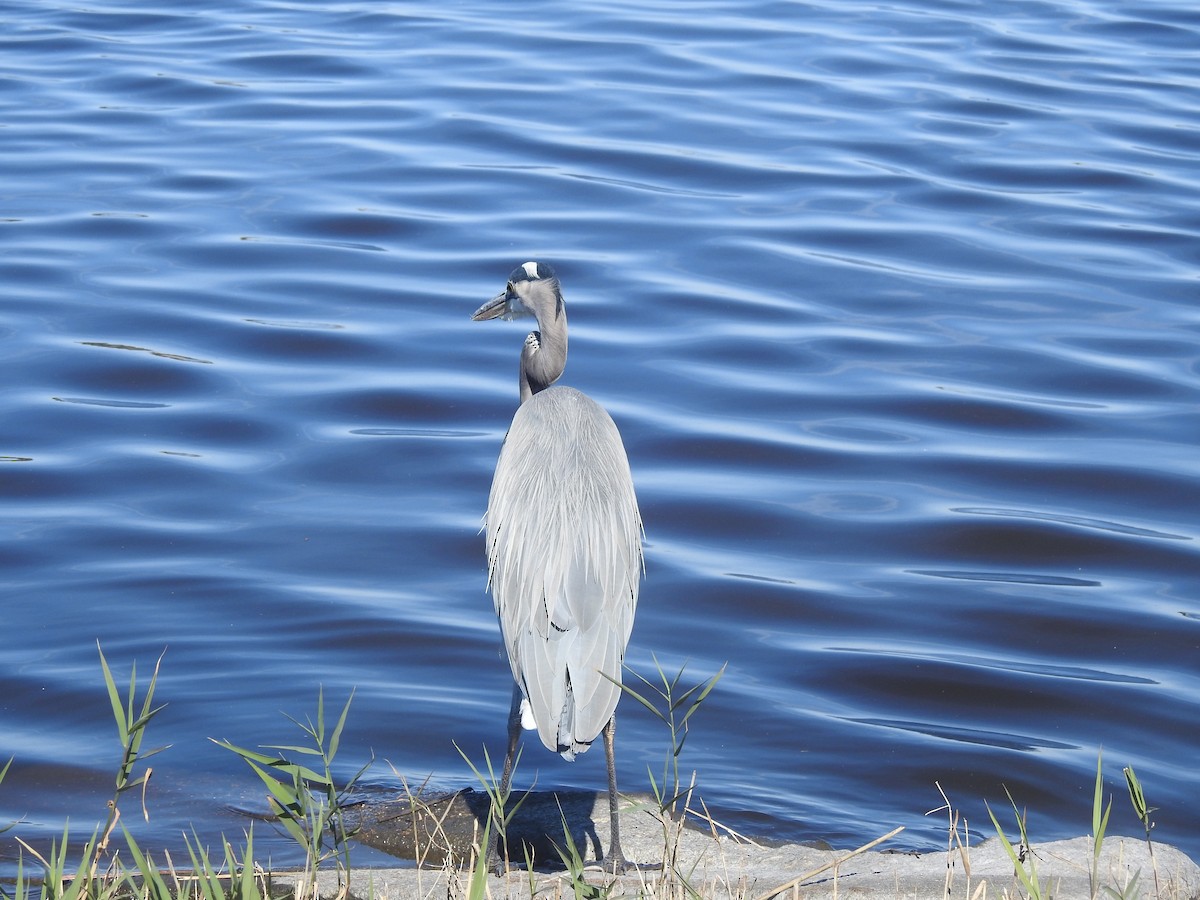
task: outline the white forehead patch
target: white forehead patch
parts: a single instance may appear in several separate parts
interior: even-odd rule
[[[522,267],[530,279],[536,279],[539,277],[538,270],[538,264],[534,261],[531,261],[523,263]]]

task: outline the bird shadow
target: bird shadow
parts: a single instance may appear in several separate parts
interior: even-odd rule
[[[491,803],[486,792],[468,789],[448,794],[407,794],[401,797],[360,799],[347,813],[356,829],[356,841],[397,858],[414,861],[422,865],[469,864],[474,843],[479,841],[488,818]],[[524,868],[527,858],[536,867],[563,865],[560,850],[567,852],[566,834],[585,859],[597,860],[603,856],[595,822],[596,814],[607,816],[607,795],[591,791],[531,791],[525,794],[513,793],[508,808],[514,811],[507,830],[510,864]]]

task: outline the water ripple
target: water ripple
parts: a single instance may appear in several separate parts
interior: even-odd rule
[[[1077,748],[1072,745],[1048,739],[1022,735],[992,732],[949,725],[878,718],[849,719],[855,723],[902,730],[945,740],[956,741],[1024,752],[1033,752],[1043,750],[1072,750]]]
[[[1090,528],[1134,536],[1155,538],[1169,540],[1192,540],[1190,536],[1160,532],[1119,523],[1074,516],[1015,509],[962,507],[950,510],[957,513],[986,516],[1010,517],[1035,521],[1046,521],[1086,528]]]
[[[67,397],[53,397],[52,399],[58,402],[107,407],[131,409],[152,409],[167,408],[171,404],[111,399]]]
[[[0,130],[7,150],[0,216],[0,335],[8,352],[0,445],[0,558],[9,590],[0,692],[6,703],[0,758],[18,757],[0,795],[0,822],[27,816],[21,837],[54,839],[110,773],[93,750],[112,724],[96,696],[96,640],[119,668],[165,657],[159,758],[146,840],[238,833],[255,788],[207,740],[214,728],[241,745],[290,739],[277,709],[302,717],[309,699],[358,693],[343,746],[348,770],[376,751],[409,777],[459,786],[471,780],[453,746],[500,746],[509,687],[478,531],[498,450],[515,407],[522,326],[468,321],[516,263],[546,258],[561,272],[572,324],[568,381],[610,408],[628,446],[646,529],[647,578],[628,662],[643,674],[684,663],[699,677],[730,665],[695,720],[686,752],[719,819],[778,837],[862,843],[883,821],[904,824],[912,848],[945,840],[924,816],[941,784],[978,821],[1006,786],[1037,809],[1044,838],[1075,835],[1100,745],[1113,766],[1132,765],[1161,798],[1195,796],[1200,507],[1200,317],[1196,305],[1200,22],[1188,5],[1021,4],[712,2],[701,11],[661,2],[529,6],[505,19],[486,5],[210,4],[186,11],[105,0],[82,7],[31,6],[0,35]],[[635,788],[663,747],[654,723],[631,708],[622,727],[621,780]],[[529,750],[540,786],[603,784],[602,755],[567,767]],[[1164,801],[1160,838],[1200,852],[1200,812]],[[289,863],[284,842],[265,837],[272,860]]]
[[[986,572],[939,570],[911,570],[912,574],[938,578],[1018,584],[1076,587],[1099,587],[1103,584],[1098,581],[1068,577],[1031,573],[1009,572]]]

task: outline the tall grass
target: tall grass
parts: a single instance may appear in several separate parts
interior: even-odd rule
[[[1124,767],[1123,772],[1127,786],[1130,799],[1136,815],[1143,827],[1153,872],[1156,896],[1160,896],[1161,892],[1157,867],[1151,835],[1154,824],[1150,817],[1150,813],[1155,812],[1154,808],[1147,805],[1142,787],[1132,767]]]
[[[1097,900],[1102,897],[1117,900],[1141,897],[1140,871],[1122,875],[1116,884],[1105,884],[1100,870],[1103,847],[1107,832],[1112,805],[1111,795],[1105,803],[1103,773],[1103,751],[1097,757],[1091,812],[1091,859],[1088,871],[1090,900]],[[1016,816],[1020,843],[1015,848],[989,806],[988,812],[1003,848],[1013,864],[1015,875],[1030,900],[1039,900],[1050,895],[1049,886],[1038,878],[1037,855],[1029,840],[1026,812],[1019,809],[1006,787],[1005,792]],[[1130,766],[1123,771],[1133,809],[1144,829],[1150,862],[1153,869],[1155,898],[1163,897],[1150,834],[1153,824],[1149,817],[1153,809],[1147,806],[1140,783]],[[1118,873],[1109,873],[1116,880]]]
[[[488,799],[488,815],[482,830],[472,865],[472,889],[469,896],[474,900],[476,891],[482,889],[489,871],[495,871],[499,874],[507,870],[510,864],[509,827],[520,807],[531,791],[532,787],[514,803],[510,803],[512,795],[511,783],[519,767],[522,750],[518,748],[513,761],[509,784],[502,787],[502,778],[498,777],[486,747],[483,748],[484,767],[482,771],[456,743],[455,748],[483,788]],[[528,863],[530,854],[527,848],[524,852]]]
[[[252,865],[252,842],[248,833],[245,853],[239,858],[226,842],[225,873],[219,874],[206,853],[189,844],[194,874],[180,875],[165,853],[166,867],[157,866],[152,856],[141,848],[124,824],[122,802],[130,792],[140,789],[140,809],[143,819],[149,820],[146,794],[153,771],[145,761],[169,746],[143,750],[148,725],[164,707],[153,703],[162,659],[160,655],[139,702],[136,663],[131,668],[128,690],[123,695],[102,651],[98,646],[100,664],[121,747],[112,799],[107,802],[105,822],[94,829],[78,856],[72,854],[70,826],[43,852],[21,838],[16,839],[21,849],[12,890],[3,893],[13,900],[216,900],[264,900],[266,882]],[[31,876],[26,869],[26,854],[42,868],[41,877]],[[121,860],[122,849],[133,861],[132,867]]]
[[[269,895],[269,880],[253,863],[253,843],[249,832],[244,852],[239,854],[224,840],[225,863],[214,866],[207,852],[196,843],[187,842],[193,869],[182,874],[164,853],[165,866],[161,866],[139,845],[124,824],[122,802],[130,792],[140,788],[140,809],[143,819],[149,819],[146,793],[153,770],[144,762],[170,745],[143,751],[148,725],[165,706],[153,704],[162,659],[160,655],[139,703],[136,663],[132,666],[127,693],[122,694],[102,650],[98,647],[101,668],[121,747],[113,797],[107,802],[105,822],[95,828],[77,856],[71,852],[71,826],[43,852],[18,836],[19,852],[16,876],[11,890],[2,893],[11,900],[262,900]],[[31,875],[26,869],[26,855],[41,867],[41,877]],[[122,861],[122,849],[132,858],[132,866]],[[7,763],[0,777],[9,771]]]
[[[680,758],[689,734],[691,718],[701,707],[725,672],[725,664],[711,677],[686,687],[682,685],[686,662],[670,677],[657,659],[653,657],[657,680],[652,680],[628,669],[640,685],[636,689],[627,683],[620,684],[622,691],[651,713],[666,730],[668,739],[660,776],[656,779],[653,768],[647,766],[647,773],[662,833],[662,861],[659,875],[664,881],[675,880],[688,897],[698,898],[691,871],[684,871],[679,861],[679,849],[684,821],[696,783],[695,774],[685,783],[680,773]]]
[[[1092,843],[1092,860],[1089,875],[1090,892],[1092,900],[1096,900],[1101,890],[1099,869],[1102,848],[1111,810],[1112,801],[1110,796],[1107,805],[1103,805],[1103,784],[1102,765],[1103,755],[1101,750],[1097,757],[1096,775],[1093,794],[1091,839]]]
[[[648,768],[651,790],[662,813],[678,820],[684,813],[678,804],[691,792],[691,787],[685,787],[680,775],[679,760],[689,733],[689,723],[726,671],[725,664],[712,677],[682,689],[681,684],[686,667],[685,662],[673,677],[669,677],[657,659],[653,657],[658,680],[654,682],[628,668],[643,687],[636,690],[627,683],[620,684],[622,691],[649,711],[667,730],[669,741],[663,762],[661,776],[656,780],[653,770]]]
[[[338,881],[338,897],[348,894],[351,869],[351,841],[357,829],[348,822],[345,812],[347,796],[374,761],[369,761],[340,788],[333,777],[333,767],[353,698],[352,692],[332,729],[326,727],[324,694],[322,689],[318,695],[316,718],[304,722],[288,717],[311,741],[306,745],[266,745],[260,749],[279,751],[271,755],[237,746],[226,740],[213,740],[216,744],[240,756],[259,777],[268,790],[268,803],[277,820],[305,854],[305,864],[295,891],[297,900],[317,900],[317,875],[324,863],[333,859]],[[294,762],[283,753],[308,759],[312,766]]]
[[[187,858],[182,869],[165,850],[158,859],[138,844],[126,825],[131,804],[144,821],[149,819],[148,791],[154,771],[147,761],[170,745],[146,749],[147,730],[165,706],[154,701],[163,656],[142,685],[132,664],[126,689],[121,687],[101,650],[99,662],[119,741],[113,793],[99,822],[79,849],[68,825],[47,847],[37,848],[19,836],[15,879],[0,887],[0,896],[9,900],[271,900],[275,887],[268,872],[256,862],[252,828],[237,846],[222,837],[214,855],[194,833],[184,836]],[[353,698],[353,692],[334,719],[327,719],[324,692],[318,694],[315,718],[291,720],[305,736],[305,743],[266,745],[253,751],[222,740],[213,741],[244,760],[263,782],[278,826],[305,851],[305,863],[289,893],[297,900],[319,900],[317,876],[332,863],[337,878],[336,900],[348,898],[355,827],[347,816],[350,791],[374,761],[369,761],[340,786],[333,773]],[[562,811],[563,842],[557,847],[569,881],[559,885],[578,900],[604,900],[616,896],[702,900],[707,891],[680,862],[679,847],[684,820],[689,814],[697,776],[684,777],[680,761],[692,720],[725,671],[685,686],[685,667],[669,675],[655,659],[656,679],[637,675],[622,689],[665,726],[667,745],[661,768],[647,767],[653,802],[644,807],[662,826],[662,860],[653,879],[641,869],[637,885],[606,875],[598,885],[585,878],[584,858]],[[507,838],[511,822],[528,792],[515,802],[501,791],[486,750],[482,769],[462,755],[487,792],[491,811],[475,843],[465,895],[470,900],[488,899],[489,850],[495,837]],[[1025,814],[1005,788],[1019,838],[1012,842],[989,806],[987,811],[1025,896],[1033,900],[1050,896],[1049,884],[1040,878]],[[1102,884],[1100,862],[1113,801],[1104,797],[1102,756],[1097,758],[1092,810],[1091,899],[1141,896],[1137,871],[1115,886]],[[1162,897],[1151,835],[1154,826],[1140,781],[1129,767],[1123,770],[1131,804],[1142,825],[1154,870],[1155,897]],[[968,846],[956,838],[961,821],[943,794],[953,838],[947,852],[959,852],[971,887]],[[823,870],[817,869],[762,895],[763,900],[793,889]],[[525,866],[530,900],[543,894],[527,852]],[[893,836],[900,828],[828,864],[833,867]],[[0,768],[0,785],[12,767],[11,759]],[[0,835],[19,825],[0,825]],[[717,888],[733,897],[729,884]],[[698,817],[714,825],[706,811]]]

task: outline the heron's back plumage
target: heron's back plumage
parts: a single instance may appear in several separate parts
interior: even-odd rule
[[[642,569],[641,525],[626,453],[614,422],[601,406],[574,388],[555,386],[536,393],[518,408],[502,447],[489,498],[486,527],[490,582],[514,678],[526,697],[544,745],[568,758],[587,749],[613,715],[620,693],[621,667],[632,627]]]

